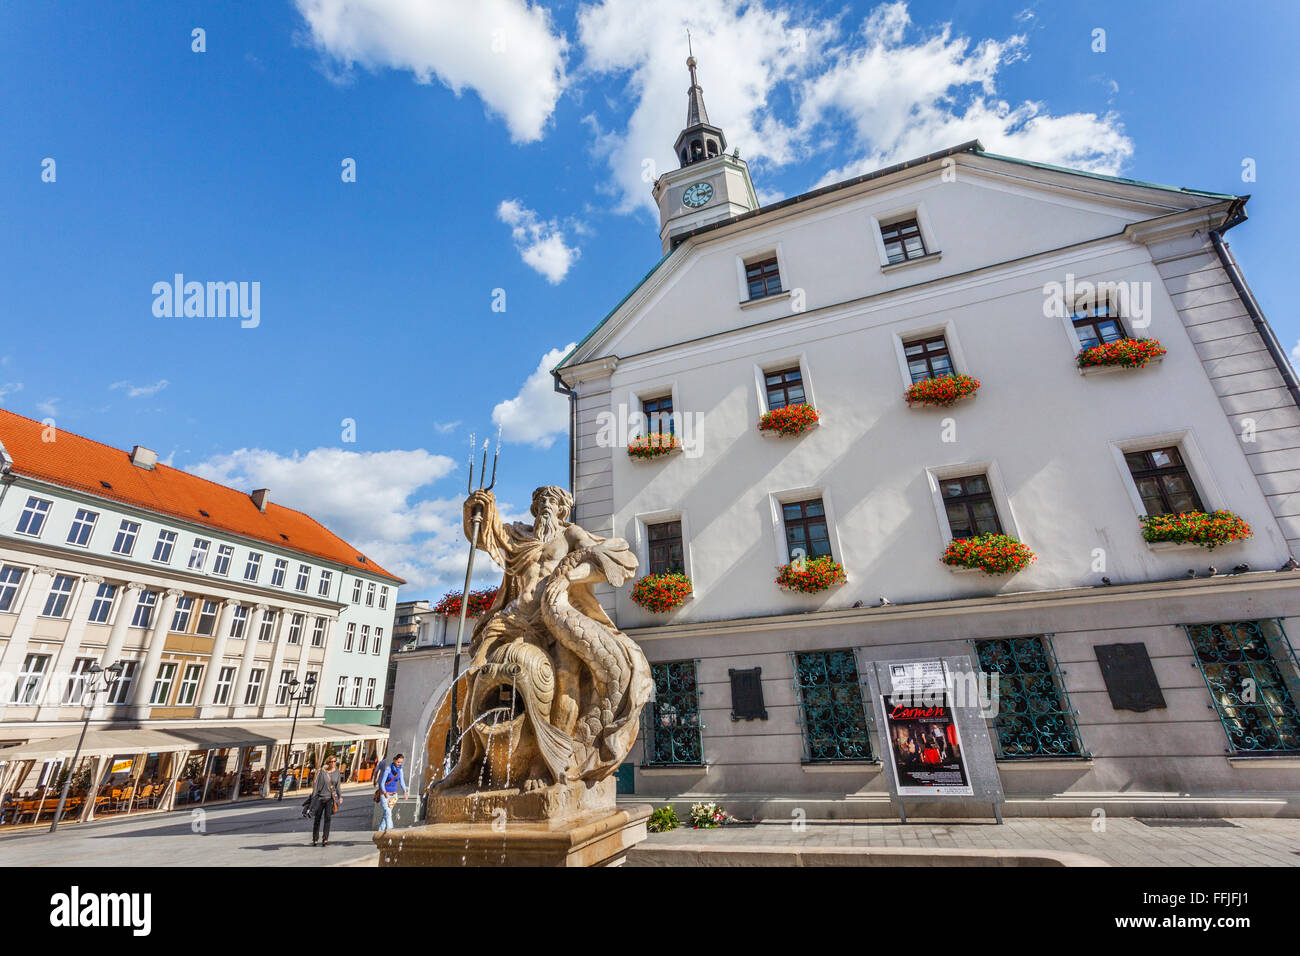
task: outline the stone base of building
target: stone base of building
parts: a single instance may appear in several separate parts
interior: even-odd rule
[[[618,866],[624,862],[629,849],[647,838],[646,824],[652,808],[636,804],[593,814],[584,814],[557,821],[527,821],[498,823],[442,823],[376,834],[373,839],[379,850],[380,867],[451,866],[498,866],[565,867]]]

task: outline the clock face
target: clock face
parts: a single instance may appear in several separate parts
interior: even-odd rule
[[[695,208],[702,207],[713,198],[714,191],[712,185],[707,182],[696,182],[685,189],[682,196],[682,204],[688,207]]]

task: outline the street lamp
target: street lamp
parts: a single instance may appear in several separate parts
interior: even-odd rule
[[[292,751],[293,738],[296,731],[296,721],[301,703],[309,701],[316,685],[316,677],[314,673],[309,673],[302,685],[302,691],[298,690],[300,682],[295,678],[289,682],[290,692],[287,699],[294,703],[294,713],[291,725],[291,734],[286,752],[284,770],[281,777],[277,800],[282,801],[287,781]]]
[[[103,670],[94,662],[87,668],[85,685],[82,696],[82,704],[85,714],[83,725],[75,752],[63,785],[60,797],[49,832],[53,833],[56,831],[64,810],[73,776],[75,772],[90,720],[98,693],[109,689],[117,683],[124,666],[119,660]]]

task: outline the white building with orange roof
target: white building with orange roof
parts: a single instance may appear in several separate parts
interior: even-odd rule
[[[271,501],[267,488],[244,493],[162,464],[142,445],[126,452],[0,409],[0,792],[4,799],[3,825],[48,822],[89,708],[89,721],[63,820],[268,794],[287,762],[304,772],[332,747],[356,779],[382,751],[387,733],[379,726],[397,591],[403,582],[307,515]],[[117,663],[119,678],[97,695],[89,690]]]

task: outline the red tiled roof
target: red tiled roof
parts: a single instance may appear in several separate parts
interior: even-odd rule
[[[159,463],[151,470],[135,466],[126,452],[60,429],[54,442],[42,441],[43,424],[0,408],[0,439],[12,458],[14,473],[99,497],[275,545],[283,549],[323,559],[404,583],[307,515],[270,501],[261,513],[248,494]]]

